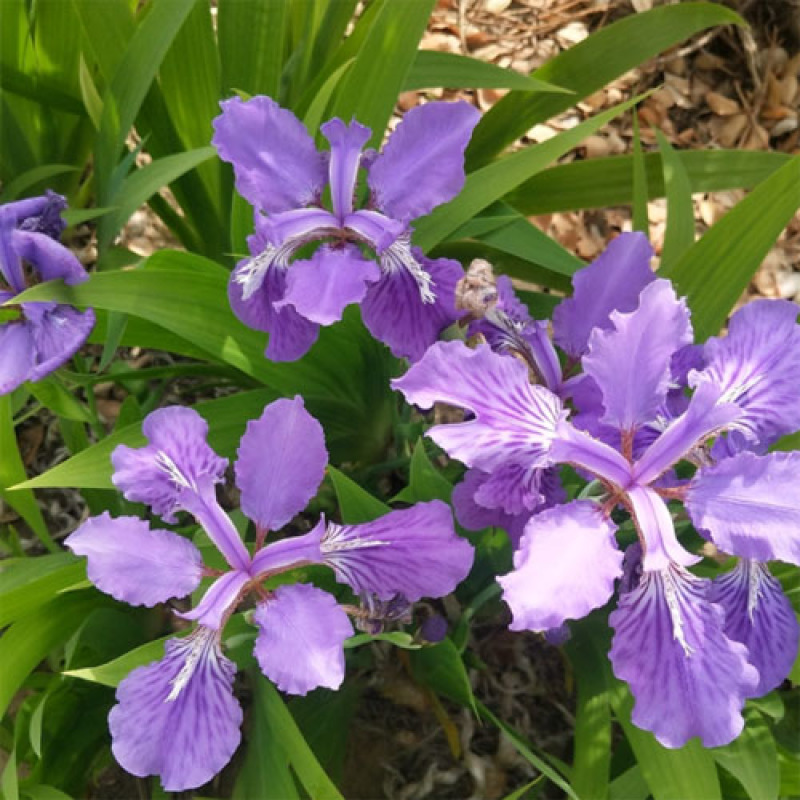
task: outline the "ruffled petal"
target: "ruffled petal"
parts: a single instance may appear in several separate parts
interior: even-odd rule
[[[316,251],[311,259],[295,261],[288,272],[286,290],[283,299],[274,304],[274,309],[281,309],[287,305],[293,306],[296,312],[310,321],[322,325],[329,325],[341,319],[345,308],[350,304],[360,302],[367,291],[368,285],[380,278],[380,270],[375,262],[363,258],[357,247],[349,246],[339,249],[323,246]]]
[[[759,681],[753,696],[761,696],[779,686],[788,675],[797,657],[800,629],[796,615],[780,584],[770,573],[766,564],[744,558],[729,572],[712,582],[711,599],[725,610],[725,632],[728,637],[745,645],[748,650],[748,661],[759,671]]]
[[[745,698],[752,696],[758,680],[757,671],[747,662],[747,650],[742,644],[729,640],[723,632],[724,616],[723,609],[709,601],[709,581],[698,578],[678,566],[673,565],[662,571],[644,572],[637,587],[620,597],[618,609],[611,614],[609,621],[615,632],[609,656],[616,676],[628,682],[636,702],[632,714],[633,724],[653,733],[662,745],[669,748],[681,747],[694,737],[699,737],[705,747],[721,746],[735,739],[743,729],[742,709]]]
[[[514,515],[525,512],[531,512],[544,502],[544,498],[538,487],[543,470],[536,468],[527,468],[511,463],[502,466],[492,472],[488,473],[475,492],[475,501],[488,508],[499,508],[508,514]]]
[[[773,453],[765,456],[744,452],[698,472],[690,485],[685,505],[695,526],[707,532],[718,547],[729,553],[762,561],[781,560],[800,565],[800,493],[797,488],[800,471],[800,452]]]
[[[30,323],[26,321],[8,323],[0,327],[0,395],[8,394],[27,380],[33,368],[34,360],[34,347],[33,336]]]
[[[319,687],[338,689],[345,676],[344,641],[355,633],[347,614],[330,594],[314,586],[305,584],[279,586],[268,600],[258,603],[252,620],[260,627],[255,646],[255,654],[263,673],[286,693],[302,695]]]
[[[26,303],[24,307],[25,314],[29,318],[32,330],[35,362],[28,377],[29,381],[38,381],[64,364],[82,347],[95,325],[95,312],[91,309],[81,312],[71,306],[62,304],[43,310],[33,308],[46,304]]]
[[[622,575],[623,554],[617,547],[614,535],[616,527],[595,504],[589,501],[575,501],[535,514],[525,527],[519,548],[514,555],[514,571],[497,579],[503,589],[503,597],[513,613],[512,630],[544,631],[561,626],[568,619],[578,619],[606,603],[613,593],[615,580]]]
[[[268,405],[259,419],[249,422],[240,444],[235,468],[237,485],[241,492],[241,511],[264,530],[278,530],[304,508],[316,492],[323,478],[328,459],[322,427],[305,409],[302,397],[297,396],[292,399],[280,399]]]
[[[740,423],[753,439],[769,441],[800,429],[800,327],[797,323],[800,305],[786,300],[757,300],[740,309],[731,318],[728,335],[723,338],[711,338],[703,348],[707,364],[704,370],[691,376],[694,385],[707,381],[719,388],[723,400],[735,403],[744,411]]]
[[[305,206],[319,199],[326,182],[326,160],[317,150],[313,140],[300,120],[269,97],[257,95],[246,102],[237,97],[221,102],[222,113],[212,121],[215,131],[212,141],[222,160],[233,164],[237,191],[253,205],[271,214]]]
[[[611,311],[630,312],[637,308],[642,290],[656,279],[649,265],[654,252],[644,234],[636,232],[620,235],[610,243],[602,254],[587,267],[578,271],[573,278],[573,296],[563,301],[555,309],[553,315],[554,341],[573,358],[583,356],[593,329],[608,330],[612,328],[610,317]]]
[[[235,665],[221,653],[216,632],[201,628],[186,638],[168,640],[163,660],[135,669],[117,688],[117,703],[109,714],[113,755],[128,772],[140,777],[158,775],[166,792],[177,792],[198,787],[209,781],[229,762],[239,744],[242,710],[232,691]]]
[[[584,372],[595,380],[602,393],[605,412],[602,421],[624,431],[633,431],[644,424],[655,419],[666,398],[671,382],[671,360],[674,353],[692,341],[692,329],[685,300],[678,300],[670,283],[665,280],[658,280],[643,288],[638,307],[631,313],[612,311],[610,317],[613,328],[593,331],[589,339],[588,352],[583,358]]]
[[[98,588],[120,601],[135,605],[153,606],[169,599],[187,596],[196,589],[202,578],[203,565],[201,553],[189,540],[169,531],[150,528],[146,522],[138,518],[129,516],[113,518],[106,512],[85,522],[65,540],[65,544],[74,554],[88,558],[88,577]]]
[[[227,573],[213,582],[197,606],[188,612],[176,612],[178,616],[188,620],[195,620],[203,627],[218,631],[222,628],[235,607],[242,591],[250,580],[250,574],[235,570]]]
[[[461,189],[465,180],[463,155],[473,130],[480,117],[476,108],[464,102],[449,103],[433,102],[409,110],[369,169],[368,181],[377,208],[394,218],[408,221],[428,213],[437,206],[452,199]]]
[[[370,138],[371,130],[354,120],[348,125],[338,118],[333,118],[319,128],[330,144],[329,179],[332,206],[334,214],[341,223],[345,216],[352,212],[357,175],[363,147]]]
[[[320,548],[324,562],[333,568],[339,580],[348,584],[360,595],[375,595],[381,600],[388,600],[399,594],[411,603],[423,597],[441,597],[453,591],[469,572],[474,555],[472,546],[456,534],[450,508],[442,501],[431,501],[391,512],[371,522],[346,526],[329,523],[321,540]]]
[[[462,315],[455,307],[455,286],[464,273],[458,262],[448,259],[427,260],[419,249],[409,247],[407,242],[399,240],[381,255],[382,276],[368,290],[361,306],[363,321],[373,336],[388,345],[394,355],[417,361],[436,340],[441,332]]]
[[[551,463],[550,450],[559,421],[567,416],[558,397],[544,387],[531,385],[528,378],[528,371],[522,362],[495,353],[485,344],[472,349],[457,341],[435,343],[417,364],[413,365],[404,376],[392,382],[393,387],[400,390],[409,402],[426,409],[439,401],[464,408],[474,413],[476,418],[463,423],[436,425],[427,434],[452,456],[471,466],[490,472],[506,463],[516,463],[527,467],[546,466]]]
[[[531,515],[527,513],[516,515],[507,514],[499,507],[488,507],[478,504],[475,498],[476,491],[480,488],[489,474],[477,469],[470,469],[466,473],[462,482],[454,487],[451,500],[457,521],[460,525],[468,530],[476,531],[491,527],[498,527],[507,531],[513,547],[517,547],[525,524]]]
[[[62,279],[68,285],[74,285],[87,281],[89,276],[85,268],[70,249],[44,233],[21,230],[17,230],[12,233],[12,245],[16,253],[33,267],[43,281]]]

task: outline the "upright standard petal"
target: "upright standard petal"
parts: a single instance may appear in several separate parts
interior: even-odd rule
[[[163,660],[134,670],[118,685],[116,703],[109,715],[113,755],[128,772],[140,777],[157,774],[167,792],[178,792],[199,787],[215,776],[230,760],[239,744],[242,711],[232,692],[236,666],[220,652],[217,632],[201,628],[183,639],[169,639]]]
[[[411,603],[423,597],[440,597],[452,592],[467,575],[471,567],[474,555],[472,546],[455,533],[450,507],[440,501],[431,501],[391,512],[371,522],[346,526],[329,523],[320,544],[323,561],[334,569],[338,579],[350,585],[359,595],[375,594],[380,600],[389,600],[400,593]]]
[[[614,536],[616,527],[595,504],[589,501],[574,501],[565,505],[549,509],[533,516],[525,527],[519,548],[514,555],[514,571],[497,579],[503,589],[503,597],[511,609],[513,617],[510,629],[544,631],[561,626],[567,619],[580,619],[592,610],[605,604],[613,593],[615,580],[622,575],[623,553],[618,549]]]
[[[480,115],[474,107],[464,102],[449,103],[434,102],[412,108],[405,116],[369,169],[368,180],[376,207],[390,216],[407,222],[431,211],[434,207],[450,200],[461,190],[464,182],[463,154]]]
[[[16,321],[0,325],[0,395],[8,394],[27,380],[33,368],[34,360],[34,347],[31,326],[27,321]]]
[[[62,279],[68,285],[74,285],[87,281],[89,276],[85,268],[71,250],[55,239],[43,233],[21,230],[17,230],[12,233],[12,245],[16,253],[33,267],[43,281]]]
[[[734,569],[712,582],[711,601],[719,604],[725,610],[725,632],[728,637],[745,645],[748,650],[748,661],[759,671],[759,681],[753,696],[760,696],[779,686],[788,675],[797,657],[800,632],[796,615],[780,584],[770,573],[766,564],[742,558]]]
[[[252,578],[248,573],[236,570],[232,570],[213,582],[198,605],[189,612],[177,612],[178,616],[190,620],[196,620],[202,627],[217,631],[224,627],[225,623],[237,604],[243,590]]]
[[[358,303],[363,299],[369,285],[380,278],[380,270],[375,262],[363,258],[358,248],[348,245],[336,249],[324,244],[307,260],[299,260],[292,263],[287,275],[286,291],[282,299],[273,305],[278,310],[287,305],[293,306],[296,312],[310,321],[322,325],[329,325],[341,319],[344,309],[352,303]]]
[[[394,355],[417,361],[436,340],[441,332],[462,315],[455,307],[455,286],[464,273],[459,263],[449,259],[426,259],[418,248],[410,248],[407,241],[400,239],[381,255],[381,277],[369,287],[361,306],[363,321],[373,336],[388,345]]]
[[[344,641],[355,633],[347,614],[330,594],[314,586],[305,584],[279,586],[269,598],[257,605],[253,618],[259,630],[255,646],[255,655],[263,672],[284,692],[302,695],[319,687],[338,689],[345,676]]]
[[[601,391],[605,412],[602,421],[624,431],[632,431],[655,419],[660,408],[664,404],[671,381],[671,360],[674,353],[692,341],[692,329],[685,300],[678,300],[670,283],[665,280],[658,280],[645,287],[640,296],[640,303],[634,312],[626,313],[614,310],[610,315],[611,329],[595,329],[589,339],[587,354],[583,358],[584,372],[594,379]]]
[[[138,518],[129,516],[113,518],[106,512],[99,516],[90,518],[65,540],[65,544],[74,554],[88,558],[88,577],[98,588],[120,601],[135,605],[153,606],[172,598],[181,598],[195,590],[201,581],[203,567],[201,554],[189,540],[169,531],[150,528],[146,522]]]
[[[215,131],[212,141],[222,160],[233,164],[237,191],[254,206],[272,214],[306,206],[319,199],[326,182],[326,161],[317,151],[313,140],[300,120],[269,97],[257,95],[246,102],[237,97],[221,102],[222,114],[213,121]]]
[[[729,553],[762,561],[780,559],[800,566],[800,493],[797,488],[800,471],[800,452],[773,453],[765,456],[745,452],[698,471],[690,485],[685,506],[695,526],[707,532],[718,547]]]
[[[323,478],[328,459],[322,427],[305,409],[302,397],[297,396],[292,399],[280,399],[268,405],[258,420],[249,422],[240,443],[235,468],[237,485],[241,492],[241,508],[244,514],[254,521],[262,530],[278,530],[304,508],[316,492]]]
[[[758,681],[757,672],[747,660],[747,650],[742,644],[732,641],[723,633],[724,615],[722,608],[709,601],[709,581],[698,578],[675,564],[664,570],[643,572],[638,586],[620,597],[618,608],[611,615],[609,621],[615,632],[609,656],[616,676],[628,682],[636,702],[632,714],[633,724],[652,732],[661,744],[669,748],[681,747],[694,737],[699,737],[706,748],[725,745],[738,736],[744,725],[741,713],[745,698],[751,697]]]
[[[346,216],[352,212],[358,170],[361,159],[362,149],[370,138],[371,130],[354,120],[348,125],[338,118],[333,118],[319,128],[330,144],[329,179],[333,212],[341,224]]]
[[[554,341],[573,358],[581,357],[586,351],[590,335],[594,329],[608,330],[613,326],[610,317],[611,311],[629,312],[637,308],[642,290],[656,279],[649,265],[654,252],[644,234],[636,232],[621,235],[609,243],[605,251],[587,267],[578,271],[573,278],[573,296],[561,302],[553,312]]]
[[[393,387],[400,390],[409,402],[426,409],[437,402],[450,403],[475,413],[475,419],[463,423],[434,426],[427,434],[451,455],[473,467],[489,472],[507,463],[516,463],[527,467],[546,466],[551,463],[550,450],[559,421],[567,416],[558,397],[544,387],[530,385],[528,371],[522,362],[495,353],[486,345],[480,345],[474,350],[457,341],[435,343],[417,364],[413,365],[404,376],[392,382]]]
[[[723,400],[735,403],[744,411],[740,423],[753,439],[770,442],[780,436],[800,429],[800,328],[797,322],[800,306],[786,300],[757,300],[745,306],[732,316],[727,337],[709,339],[703,351],[708,364],[703,371],[692,376],[693,383],[708,381],[719,388]]]

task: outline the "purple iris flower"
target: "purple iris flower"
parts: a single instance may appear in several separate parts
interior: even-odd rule
[[[0,394],[8,394],[26,381],[37,381],[64,364],[85,342],[95,322],[94,312],[90,309],[81,312],[69,305],[50,302],[31,302],[13,304],[13,298],[26,290],[33,281],[63,279],[66,284],[73,285],[89,279],[86,270],[71,251],[58,242],[65,225],[60,213],[66,206],[65,198],[49,190],[45,195],[0,206],[0,306],[4,317],[0,321]]]
[[[236,97],[222,103],[222,114],[215,119],[213,143],[222,159],[233,164],[237,190],[255,207],[255,233],[247,240],[252,256],[239,262],[231,276],[228,295],[234,312],[247,326],[270,333],[266,356],[274,361],[299,359],[315,341],[320,327],[339,320],[347,304],[360,303],[363,320],[372,335],[387,344],[395,355],[417,360],[443,329],[459,317],[454,305],[454,286],[463,273],[459,263],[448,259],[427,259],[420,249],[411,246],[411,221],[458,194],[464,182],[463,154],[479,115],[468,103],[433,102],[407,112],[379,155],[372,151],[362,152],[372,131],[354,120],[348,125],[336,117],[320,128],[331,146],[328,152],[319,152],[302,122],[267,96],[257,96],[245,102]],[[359,168],[366,169],[369,200],[364,208],[355,209]],[[313,242],[318,245],[312,254],[299,256],[297,252]],[[327,186],[330,198],[330,211],[321,204]]]
[[[190,541],[171,531],[152,528],[136,517],[112,518],[107,514],[87,520],[66,542],[74,553],[88,557],[88,576],[97,587],[120,601],[148,606],[189,595],[206,575],[217,575],[196,608],[179,616],[199,624],[188,636],[169,640],[162,660],[134,670],[119,686],[109,720],[114,756],[125,769],[137,776],[159,775],[166,791],[180,791],[202,785],[223,768],[239,745],[242,711],[231,690],[236,666],[222,654],[220,639],[225,623],[246,595],[255,595],[255,656],[263,672],[283,691],[301,695],[317,687],[339,688],[345,674],[343,642],[354,633],[347,611],[328,593],[311,584],[297,583],[266,590],[265,579],[306,564],[325,564],[364,601],[367,609],[348,608],[350,613],[374,623],[379,610],[449,593],[468,574],[473,558],[472,547],[455,533],[449,508],[440,501],[421,503],[360,525],[339,525],[321,520],[309,533],[264,544],[265,535],[286,525],[314,497],[328,461],[322,428],[297,397],[268,404],[259,420],[249,422],[238,451],[235,472],[243,513],[256,523],[257,541],[253,556],[215,498],[215,484],[222,482],[227,463],[206,444],[207,424],[192,408],[170,407],[150,413],[142,426],[149,443],[139,450],[120,445],[112,455],[114,482],[128,500],[144,503],[170,523],[178,510],[192,513],[229,564],[224,574],[204,568],[200,551]]]
[[[558,308],[554,318],[555,340],[583,365],[582,381],[591,381],[592,391],[571,400],[614,436],[605,441],[571,423],[564,399],[543,385],[531,384],[526,363],[494,352],[485,343],[472,350],[460,342],[438,343],[394,385],[422,409],[441,401],[467,409],[475,416],[464,423],[434,426],[428,434],[450,455],[494,477],[498,494],[517,492],[520,475],[566,463],[595,479],[602,493],[597,499],[579,499],[532,514],[524,528],[512,571],[499,579],[513,615],[512,630],[548,631],[606,604],[621,577],[619,602],[609,621],[615,631],[610,657],[616,675],[629,683],[636,701],[631,719],[669,747],[678,747],[697,735],[707,747],[727,743],[741,733],[743,700],[769,691],[786,676],[797,654],[798,624],[785,596],[763,562],[776,558],[800,565],[800,499],[796,491],[800,454],[742,452],[715,462],[705,442],[724,431],[758,441],[800,428],[800,330],[797,305],[780,301],[757,302],[734,315],[728,337],[707,343],[700,354],[691,351],[692,331],[688,310],[668,282],[651,274],[642,236],[630,235],[614,242],[618,263],[605,258],[608,282],[619,286],[622,311],[611,288],[598,282],[595,264],[575,276],[575,295]],[[732,572],[713,582],[693,575],[688,568],[700,560],[678,542],[669,503],[683,501],[694,526],[721,549],[744,559]],[[629,513],[641,544],[628,550],[624,569],[611,511],[620,507]],[[670,471],[682,460],[698,467],[690,481],[679,482]],[[676,374],[684,374],[694,391],[690,398],[676,399]],[[700,363],[703,369],[678,369],[680,362]],[[635,299],[630,284],[639,285]]]

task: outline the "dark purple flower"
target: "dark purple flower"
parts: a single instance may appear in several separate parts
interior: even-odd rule
[[[378,156],[362,152],[372,132],[355,121],[330,120],[320,128],[330,145],[329,151],[320,153],[302,123],[269,97],[258,96],[244,102],[237,97],[222,103],[222,113],[214,122],[214,144],[222,159],[233,164],[238,191],[254,206],[256,231],[248,242],[252,256],[238,263],[230,279],[229,296],[234,311],[246,325],[270,333],[266,355],[273,360],[293,360],[302,356],[315,341],[319,327],[339,320],[347,304],[360,303],[365,325],[398,356],[416,360],[447,326],[459,316],[454,306],[455,285],[462,273],[461,266],[449,259],[430,260],[410,244],[411,221],[458,194],[464,182],[463,153],[479,114],[469,104],[435,102],[409,110]],[[369,200],[364,208],[354,208],[360,167],[366,170]],[[308,258],[298,259],[295,254],[304,245],[322,242]],[[330,211],[321,204],[326,186],[330,195]],[[362,247],[375,254],[365,258]]]
[[[580,389],[564,393],[590,409],[596,424],[609,434],[601,440],[571,423],[561,398],[545,387],[531,384],[525,363],[493,352],[486,344],[471,350],[459,342],[438,343],[395,384],[411,403],[427,408],[440,401],[463,407],[474,416],[462,424],[434,426],[428,434],[451,455],[469,465],[470,499],[475,500],[482,485],[491,485],[497,506],[519,495],[526,474],[566,463],[599,482],[603,496],[535,510],[524,528],[511,573],[499,579],[513,614],[512,629],[547,631],[607,603],[624,571],[610,512],[621,505],[630,514],[642,544],[635,579],[626,580],[611,621],[615,634],[610,656],[616,675],[628,681],[636,699],[633,721],[673,748],[698,735],[706,746],[725,744],[741,732],[743,700],[775,685],[793,663],[798,627],[777,584],[760,562],[776,558],[800,564],[800,503],[796,490],[800,453],[741,453],[713,464],[703,443],[725,430],[767,438],[799,427],[800,384],[797,380],[798,307],[778,302],[753,304],[744,324],[734,317],[728,339],[712,340],[701,353],[691,347],[692,332],[688,311],[668,282],[643,271],[650,252],[641,236],[618,238],[612,248],[639,288],[636,299],[602,317],[592,309],[590,289],[604,309],[611,301],[593,272],[601,261],[621,281],[618,264],[603,257],[575,278],[576,294],[558,313],[557,338],[583,365]],[[682,499],[698,530],[728,552],[753,560],[744,579],[739,571],[714,583],[691,574],[687,568],[699,560],[679,543],[667,502]],[[690,482],[676,482],[671,469],[682,460],[701,465]],[[676,379],[695,388],[691,398],[676,397]],[[789,342],[795,355],[773,355]],[[484,497],[479,507],[487,510],[492,504]]]
[[[472,547],[455,533],[450,509],[439,501],[418,504],[357,526],[321,522],[309,533],[262,545],[268,531],[280,529],[309,503],[323,477],[328,458],[322,429],[298,397],[274,401],[248,426],[240,444],[235,470],[243,513],[253,520],[258,531],[256,551],[252,556],[229,518],[216,501],[215,485],[222,481],[227,462],[216,455],[206,442],[207,424],[192,408],[169,407],[149,414],[142,427],[149,443],[138,450],[121,445],[113,452],[114,481],[127,499],[143,503],[170,522],[178,511],[191,512],[227,561],[229,570],[216,578],[194,609],[179,616],[198,622],[198,628],[186,638],[169,640],[163,660],[135,670],[120,684],[110,718],[114,755],[124,768],[137,776],[160,775],[166,791],[181,791],[204,784],[229,761],[239,743],[242,712],[231,690],[235,666],[221,653],[221,630],[244,596],[255,592],[256,658],[264,673],[283,691],[301,695],[319,686],[337,689],[344,677],[344,642],[354,631],[345,609],[328,593],[310,584],[282,585],[270,592],[262,586],[267,578],[305,564],[325,564],[372,609],[383,603],[394,608],[400,596],[404,608],[424,596],[437,597],[450,593],[467,574],[472,562]],[[75,554],[88,556],[88,575],[99,589],[126,603],[149,606],[193,593],[207,573],[195,544],[173,532],[155,529],[136,517],[112,518],[106,514],[88,520],[65,542]]]
[[[26,381],[37,381],[64,364],[85,342],[95,322],[94,312],[90,309],[80,312],[70,305],[47,302],[27,302],[14,305],[13,298],[26,290],[32,279],[46,281],[60,278],[70,286],[87,280],[89,275],[73,253],[58,241],[65,225],[60,215],[67,203],[62,196],[49,191],[45,195],[0,206],[0,305],[3,314],[11,317],[0,321],[0,394],[8,394]]]

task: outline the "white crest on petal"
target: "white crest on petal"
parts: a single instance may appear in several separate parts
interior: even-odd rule
[[[750,623],[754,625],[754,616],[758,606],[762,593],[762,589],[766,576],[766,570],[764,566],[755,560],[749,559],[743,559],[743,565],[747,578],[748,597],[747,598],[747,612]]]
[[[196,490],[198,489],[193,482],[183,474],[172,458],[166,452],[159,450],[156,456],[155,460],[158,465],[168,476],[171,481],[180,487]]]
[[[682,647],[686,656],[690,657],[693,651],[691,647],[686,640],[683,628],[683,621],[675,578],[671,570],[665,570],[661,574],[665,598],[672,622],[673,632],[673,637]]]
[[[196,631],[181,642],[187,652],[186,660],[175,678],[170,682],[172,687],[169,695],[165,698],[165,702],[174,702],[191,679],[201,659],[207,656],[216,660],[217,642],[217,632],[209,628],[199,627]]]
[[[410,236],[406,234],[401,236],[388,248],[381,254],[381,267],[389,273],[403,268],[413,277],[419,289],[422,302],[428,304],[434,303],[436,299],[432,284],[432,277],[417,260],[411,250],[410,243]]]
[[[353,528],[349,528],[332,523],[328,523],[325,533],[320,544],[320,549],[323,554],[359,549],[390,545],[388,541],[369,538],[362,538],[356,535],[351,538],[342,538],[342,532],[346,530],[353,530]]]

